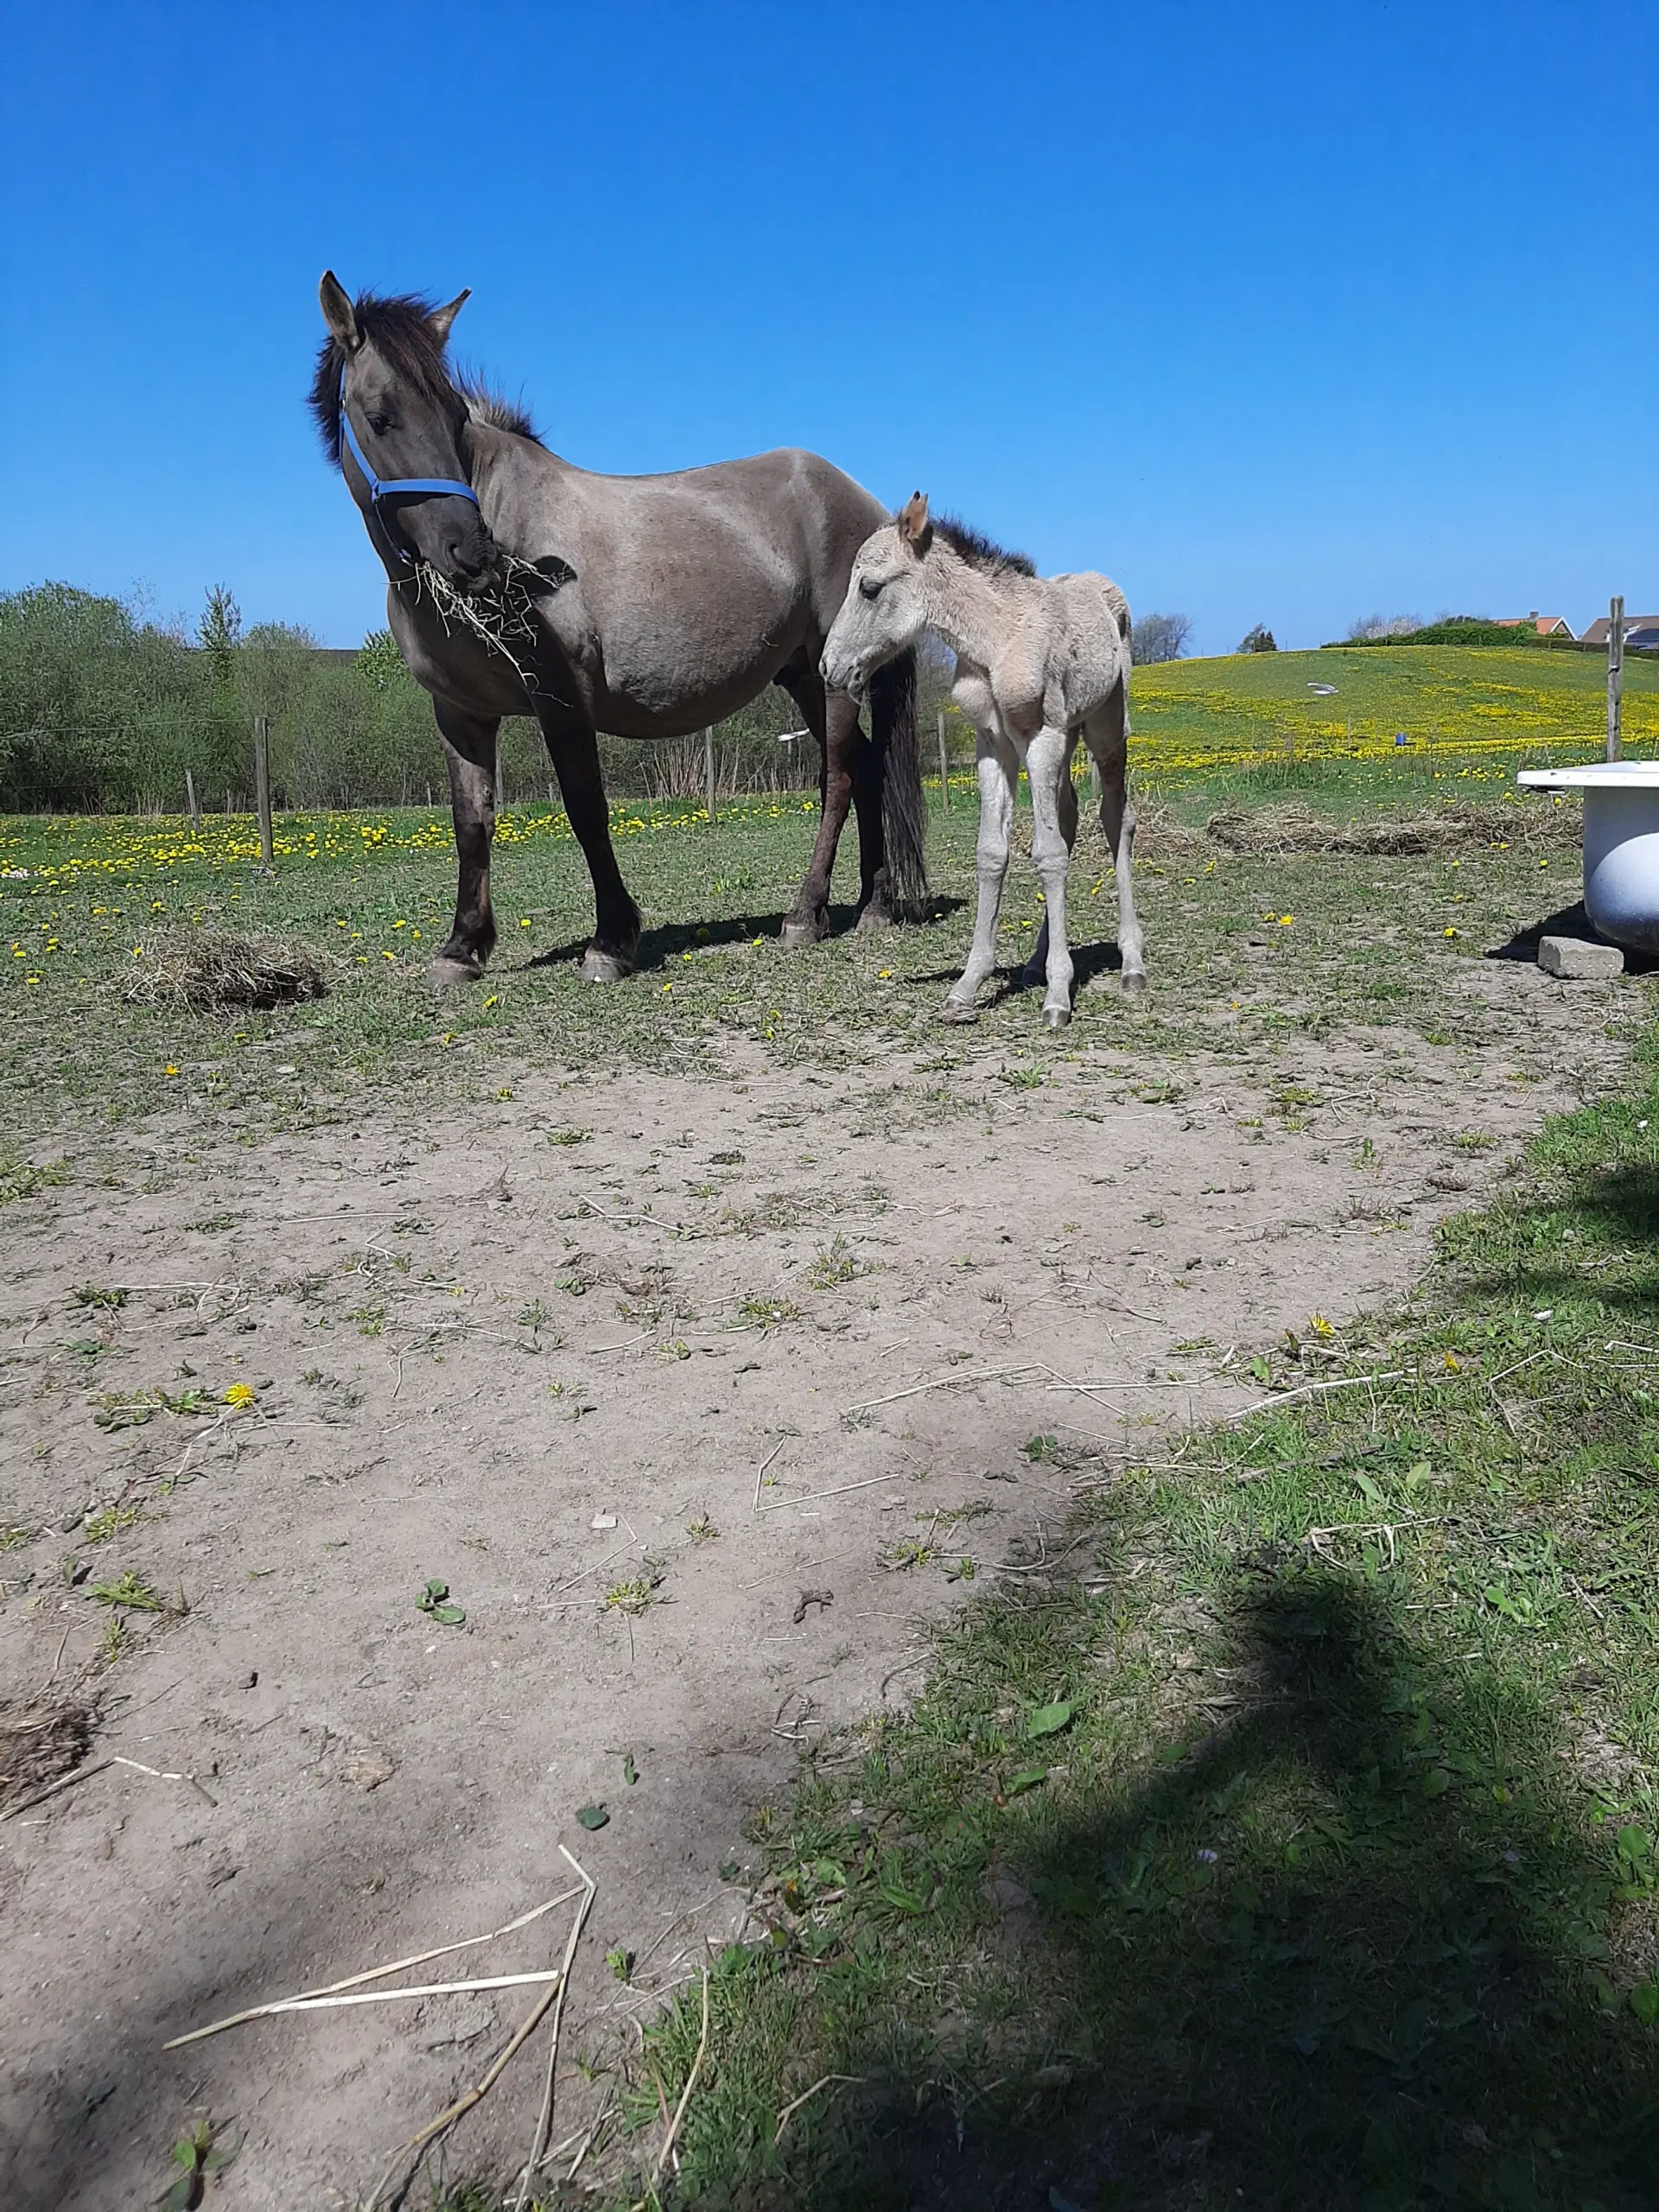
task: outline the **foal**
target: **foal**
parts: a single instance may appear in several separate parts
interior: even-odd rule
[[[1130,617],[1122,593],[1108,578],[1090,573],[1039,579],[1026,556],[1005,553],[950,519],[930,519],[925,495],[917,492],[895,520],[872,533],[855,558],[847,596],[829,634],[820,666],[827,685],[860,695],[881,667],[930,631],[957,654],[953,699],[976,728],[980,803],[977,921],[967,965],[944,1004],[945,1020],[972,1021],[976,991],[995,966],[995,941],[1020,766],[1027,766],[1033,812],[1033,857],[1043,886],[1046,918],[1021,981],[1046,980],[1043,1020],[1052,1030],[1070,1021],[1073,964],[1066,945],[1065,884],[1078,815],[1070,764],[1079,735],[1100,772],[1100,817],[1116,868],[1123,989],[1135,993],[1146,988],[1143,938],[1135,912],[1131,868],[1135,814],[1126,791]]]

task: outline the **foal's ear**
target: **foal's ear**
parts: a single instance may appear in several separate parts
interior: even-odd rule
[[[925,554],[931,533],[926,494],[917,490],[899,512],[898,524],[901,537],[918,554]]]
[[[320,303],[325,322],[333,337],[347,353],[354,353],[363,342],[351,300],[332,270],[326,270],[321,277],[319,290]]]
[[[434,310],[428,317],[429,327],[434,330],[441,344],[446,343],[454,321],[470,295],[470,288],[464,288],[450,302]]]

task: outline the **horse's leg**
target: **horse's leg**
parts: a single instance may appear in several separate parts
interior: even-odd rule
[[[964,972],[948,995],[942,1010],[944,1020],[961,1022],[975,1019],[973,1001],[980,987],[995,965],[995,937],[1008,858],[1019,768],[1018,754],[1007,741],[981,729],[976,732],[976,755],[981,806],[977,845],[978,901],[975,932]]]
[[[1132,855],[1137,818],[1127,785],[1128,711],[1126,686],[1121,683],[1109,700],[1085,725],[1085,741],[1101,775],[1100,820],[1114,862],[1118,906],[1118,943],[1122,963],[1122,988],[1135,995],[1147,988],[1143,936],[1136,916],[1132,880]]]
[[[450,786],[458,873],[454,918],[449,938],[430,963],[429,979],[440,988],[480,978],[498,937],[490,898],[490,861],[494,825],[495,759],[499,718],[469,715],[445,701],[434,698],[435,715],[443,744]]]
[[[1026,764],[1033,808],[1033,855],[1045,897],[1045,918],[1039,942],[1046,954],[1046,988],[1043,1008],[1043,1023],[1052,1030],[1069,1024],[1073,965],[1067,944],[1065,901],[1071,847],[1076,827],[1077,807],[1069,774],[1071,740],[1068,732],[1046,723],[1030,741]],[[1069,817],[1062,790],[1071,796]]]
[[[787,947],[819,942],[828,932],[828,906],[836,850],[853,798],[855,762],[863,743],[856,702],[842,693],[826,694],[814,659],[779,673],[778,680],[797,702],[820,747],[821,822],[811,859],[793,906],[783,924],[782,940]]]
[[[853,798],[859,846],[860,888],[855,930],[866,930],[891,925],[895,921],[888,874],[884,814],[884,787],[889,767],[886,739],[876,734],[892,715],[877,713],[876,687],[881,684],[887,671],[880,671],[874,679],[869,701],[870,733],[867,735],[855,726]]]
[[[1078,817],[1077,801],[1071,772],[1071,747],[1069,741],[1061,771],[1058,798],[1059,823],[1068,857],[1074,849]],[[1020,980],[1021,988],[1029,988],[1047,981],[1049,957],[1050,925],[1046,906],[1036,944],[1022,971]]]
[[[594,732],[590,725],[575,715],[543,707],[537,710],[547,747],[556,773],[567,817],[587,861],[595,895],[596,928],[581,964],[586,980],[605,982],[619,981],[632,971],[641,929],[641,917],[622,880],[611,842],[608,814]]]

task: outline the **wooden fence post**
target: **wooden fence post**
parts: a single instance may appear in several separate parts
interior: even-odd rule
[[[185,778],[188,813],[194,835],[199,836],[200,829],[200,813],[192,772],[188,766],[185,770]]]
[[[706,803],[709,821],[712,826],[715,817],[715,734],[713,726],[709,726],[704,732],[704,755]]]
[[[1624,630],[1624,596],[1617,594],[1610,600],[1610,619],[1607,645],[1605,758],[1608,762],[1618,760],[1621,755],[1622,684]]]
[[[255,715],[253,721],[253,740],[255,798],[259,834],[262,862],[268,868],[274,868],[272,834],[267,715],[262,713]]]
[[[945,732],[945,712],[941,707],[938,715],[938,741],[941,777],[942,804],[947,811],[950,806],[948,763]]]
[[[498,817],[506,810],[507,804],[501,741],[498,735],[495,762],[494,796],[493,800],[495,812]]]

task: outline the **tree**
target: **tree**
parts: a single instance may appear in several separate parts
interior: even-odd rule
[[[353,666],[377,693],[385,693],[399,682],[405,671],[401,652],[390,628],[383,628],[367,634]]]
[[[1240,643],[1237,652],[1241,654],[1275,652],[1278,649],[1272,632],[1264,626],[1258,625],[1251,629]]]
[[[1135,622],[1132,633],[1132,655],[1136,664],[1145,665],[1177,660],[1185,654],[1193,628],[1190,618],[1181,613],[1153,613]]]
[[[1409,614],[1401,614],[1391,618],[1375,613],[1358,619],[1351,625],[1347,636],[1347,642],[1366,642],[1407,635],[1421,626],[1419,617]]]
[[[216,679],[230,680],[233,669],[232,655],[242,639],[242,620],[239,606],[227,586],[217,585],[207,590],[204,608],[197,626],[198,645],[209,654],[214,664]]]

